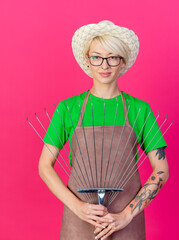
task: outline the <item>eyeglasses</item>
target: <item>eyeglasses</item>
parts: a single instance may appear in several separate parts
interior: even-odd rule
[[[106,58],[101,57],[97,56],[89,56],[88,59],[89,57],[90,64],[94,66],[98,66],[102,65],[103,61],[104,61],[104,59],[106,60],[108,65],[112,67],[118,66],[120,64],[122,57],[112,56]]]

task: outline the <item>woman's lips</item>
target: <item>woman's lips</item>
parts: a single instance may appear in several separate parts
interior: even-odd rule
[[[99,73],[101,76],[106,77],[110,76],[111,73],[109,72],[105,72],[107,73]]]

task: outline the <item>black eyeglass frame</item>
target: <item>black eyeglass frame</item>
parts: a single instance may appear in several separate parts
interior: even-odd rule
[[[97,56],[88,56],[90,63],[92,66],[101,66],[102,65],[104,60],[106,60],[107,64],[111,67],[115,67],[120,65],[121,61],[122,58],[123,60],[123,57],[119,57],[115,56],[117,59],[118,57],[120,60],[119,64],[115,65],[110,65],[108,61],[108,58],[115,57],[114,56],[111,56],[106,58],[105,58]],[[102,60],[101,64],[97,65],[95,65],[91,63],[91,58],[94,57],[98,57],[102,59]]]

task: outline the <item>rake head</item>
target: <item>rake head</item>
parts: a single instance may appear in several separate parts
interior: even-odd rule
[[[129,103],[127,113],[125,116],[124,126],[120,126],[120,131],[115,124],[118,108],[118,103],[117,101],[116,113],[114,122],[114,126],[110,126],[110,134],[108,126],[105,126],[103,120],[103,126],[94,127],[94,122],[93,105],[90,97],[91,104],[93,125],[91,126],[85,127],[83,123],[83,117],[78,99],[77,98],[82,124],[80,136],[74,125],[73,121],[67,102],[66,103],[69,115],[73,128],[74,132],[72,141],[76,141],[75,150],[71,144],[72,157],[74,160],[72,170],[68,165],[41,122],[35,112],[35,117],[59,153],[60,161],[56,158],[46,143],[31,123],[27,117],[26,119],[30,125],[34,130],[60,165],[64,171],[70,178],[74,188],[82,197],[84,201],[91,203],[97,202],[100,204],[104,204],[108,206],[114,201],[118,193],[123,192],[127,184],[132,184],[132,179],[147,157],[146,155],[142,161],[141,159],[144,153],[144,152],[140,155],[137,165],[136,158],[137,153],[136,148],[138,143],[138,139],[144,128],[151,113],[150,111],[136,139],[134,136],[134,132],[133,130],[137,122],[141,109],[139,104],[139,110],[137,114],[132,128],[128,131],[127,138],[125,132],[126,120],[128,117],[130,107]],[[67,155],[70,161],[69,156],[61,140],[57,131],[50,118],[45,107],[45,113]],[[139,149],[142,148],[148,135],[153,128],[159,117],[159,111],[157,116],[146,136],[141,144]],[[54,105],[59,116],[59,122],[62,126],[69,141],[68,135],[58,109],[56,105]],[[168,127],[154,146],[155,147],[160,140],[166,133],[174,122],[172,122]],[[167,116],[158,129],[159,132],[167,120]],[[146,148],[147,149],[157,134],[157,131]],[[130,151],[126,150],[131,142]],[[105,101],[104,103],[104,120],[105,118]],[[63,167],[62,162],[63,162],[68,170]],[[114,141],[114,139],[118,139],[118,141]],[[90,133],[90,138],[87,137]]]

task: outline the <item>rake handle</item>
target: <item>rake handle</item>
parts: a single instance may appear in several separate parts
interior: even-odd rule
[[[105,190],[98,190],[97,194],[98,196],[98,203],[102,205],[103,205],[103,203],[105,195]],[[101,240],[101,239],[102,238],[98,239]]]

